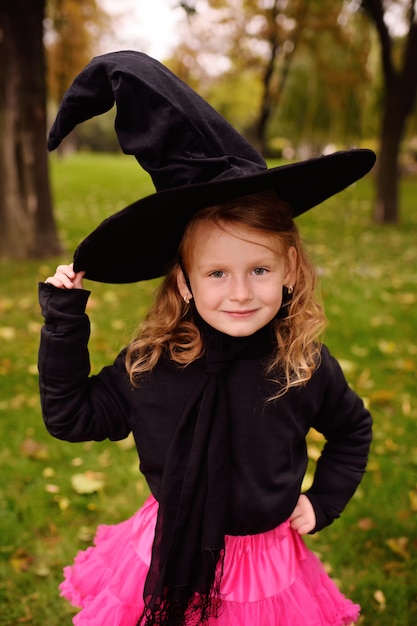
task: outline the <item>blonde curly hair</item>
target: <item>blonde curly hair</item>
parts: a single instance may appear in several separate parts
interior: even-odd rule
[[[179,270],[188,275],[197,229],[203,224],[213,224],[221,228],[230,225],[240,225],[254,231],[270,234],[278,255],[286,257],[289,249],[293,246],[297,252],[296,277],[293,294],[283,306],[281,312],[273,322],[277,343],[277,350],[265,373],[278,382],[275,398],[285,394],[289,388],[302,385],[309,380],[320,361],[320,344],[318,340],[325,326],[324,312],[316,296],[316,276],[314,268],[304,248],[288,205],[279,199],[272,190],[242,197],[200,210],[188,224],[179,247],[178,258],[161,284],[153,305],[128,348],[126,356],[126,365],[132,384],[137,385],[142,374],[152,370],[163,355],[185,366],[204,355],[204,345],[194,319],[194,307],[185,303],[178,290],[177,277]]]

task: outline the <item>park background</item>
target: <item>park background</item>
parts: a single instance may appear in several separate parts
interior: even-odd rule
[[[363,606],[361,624],[368,626],[410,626],[417,623],[417,428],[416,373],[417,349],[416,235],[417,159],[417,25],[413,2],[340,2],[295,0],[166,2],[165,10],[175,12],[169,46],[154,48],[156,41],[168,37],[160,19],[141,25],[140,3],[84,2],[21,0],[0,4],[0,121],[0,431],[0,626],[27,624],[50,626],[71,623],[72,610],[57,594],[63,566],[71,561],[77,550],[90,546],[98,523],[117,523],[133,513],[148,495],[132,442],[71,444],[52,439],[43,428],[39,405],[36,358],[41,322],[35,287],[61,262],[69,260],[78,242],[104,218],[154,190],[151,181],[132,158],[120,154],[113,128],[114,110],[77,128],[58,152],[46,157],[46,133],[63,93],[77,73],[94,54],[127,47],[154,53],[204,96],[264,153],[270,166],[347,147],[371,147],[378,153],[377,165],[369,176],[297,220],[318,271],[323,299],[329,321],[324,340],[341,363],[352,387],[364,398],[374,417],[374,441],[366,477],[340,520],[316,536],[307,538],[344,592]],[[86,284],[92,291],[89,307],[93,330],[91,344],[92,372],[113,360],[143,317],[158,281],[135,285]],[[34,59],[43,71],[39,101],[19,75],[26,76]],[[314,431],[309,438],[309,481],[323,441]],[[41,29],[28,30],[26,20],[41,16]],[[10,91],[15,95],[13,111],[10,107]],[[38,111],[44,101],[45,117]]]

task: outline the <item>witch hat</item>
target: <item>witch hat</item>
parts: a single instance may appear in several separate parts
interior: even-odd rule
[[[115,130],[123,153],[134,155],[139,163],[151,176],[157,192],[137,201],[106,219],[78,246],[74,256],[74,270],[85,271],[85,277],[99,282],[125,283],[154,278],[165,274],[174,259],[186,225],[195,213],[205,207],[237,197],[270,189],[291,205],[294,218],[342,190],[369,172],[375,161],[375,154],[370,150],[350,150],[269,169],[263,158],[237,131],[202,98],[161,63],[143,53],[132,51],[119,51],[95,57],[75,79],[64,96],[48,137],[48,149],[53,151],[77,124],[110,110],[116,102]]]

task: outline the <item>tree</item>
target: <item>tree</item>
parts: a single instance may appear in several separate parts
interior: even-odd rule
[[[32,0],[29,8],[26,0],[0,0],[0,178],[0,257],[15,258],[41,257],[59,253],[60,249],[52,209],[46,146],[46,108],[45,59],[43,45],[43,23],[45,12],[45,0]]]
[[[343,1],[325,0],[294,0],[287,2],[280,0],[195,0],[187,4],[190,28],[177,53],[175,70],[186,67],[183,76],[188,82],[200,80],[199,92],[203,78],[207,89],[210,82],[196,67],[209,67],[208,73],[215,67],[233,87],[229,91],[232,98],[236,92],[237,82],[249,84],[248,75],[252,76],[252,86],[257,82],[257,114],[252,119],[252,141],[262,153],[267,154],[271,123],[276,118],[295,65],[299,59],[306,60],[309,67],[307,79],[321,101],[320,111],[328,114],[328,125],[332,131],[336,128],[344,128],[342,118],[345,114],[347,100],[352,101],[352,92],[365,80],[367,63],[362,60],[369,50],[369,36],[363,29],[351,28],[348,22],[353,14]],[[313,119],[311,111],[315,104],[309,101],[305,119]],[[302,121],[301,128],[312,128]],[[245,100],[249,99],[248,94],[244,94]]]
[[[49,181],[48,160],[46,146],[47,124],[47,92],[46,77],[47,73],[44,43],[44,23],[48,24],[48,31],[50,91],[59,101],[73,76],[84,66],[91,54],[92,44],[99,36],[104,14],[95,0],[48,0],[32,0],[29,8],[27,0],[0,0],[0,190],[0,258],[43,258],[62,252],[54,219]]]
[[[374,213],[375,221],[382,223],[396,223],[399,218],[399,155],[401,142],[405,132],[406,124],[415,104],[417,91],[417,20],[415,0],[385,3],[381,0],[363,0],[362,6],[374,24],[378,34],[380,45],[380,55],[384,81],[384,107],[381,124],[379,157],[378,162],[376,199]],[[404,10],[402,21],[409,31],[403,36],[402,54],[398,54],[396,37],[390,33],[388,26],[389,20],[389,13],[395,6]]]
[[[48,70],[48,97],[56,103],[60,102],[71,81],[83,68],[90,60],[94,53],[104,30],[110,30],[109,18],[96,0],[84,0],[80,2],[76,0],[49,0],[47,14],[45,43],[47,52]]]

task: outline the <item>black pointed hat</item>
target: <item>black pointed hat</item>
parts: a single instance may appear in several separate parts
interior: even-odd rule
[[[77,124],[109,110],[116,104],[115,128],[123,153],[134,155],[142,167],[150,174],[156,189],[155,193],[137,201],[106,219],[79,245],[74,256],[75,271],[84,270],[87,278],[101,282],[122,283],[138,281],[162,276],[174,259],[186,224],[197,211],[204,207],[244,195],[270,189],[291,205],[295,217],[342,190],[369,172],[375,161],[375,154],[369,150],[352,150],[269,169],[261,156],[232,126],[195,92],[163,65],[145,54],[133,51],[121,51],[95,57],[75,79],[64,96],[48,138],[48,149],[53,151]]]

